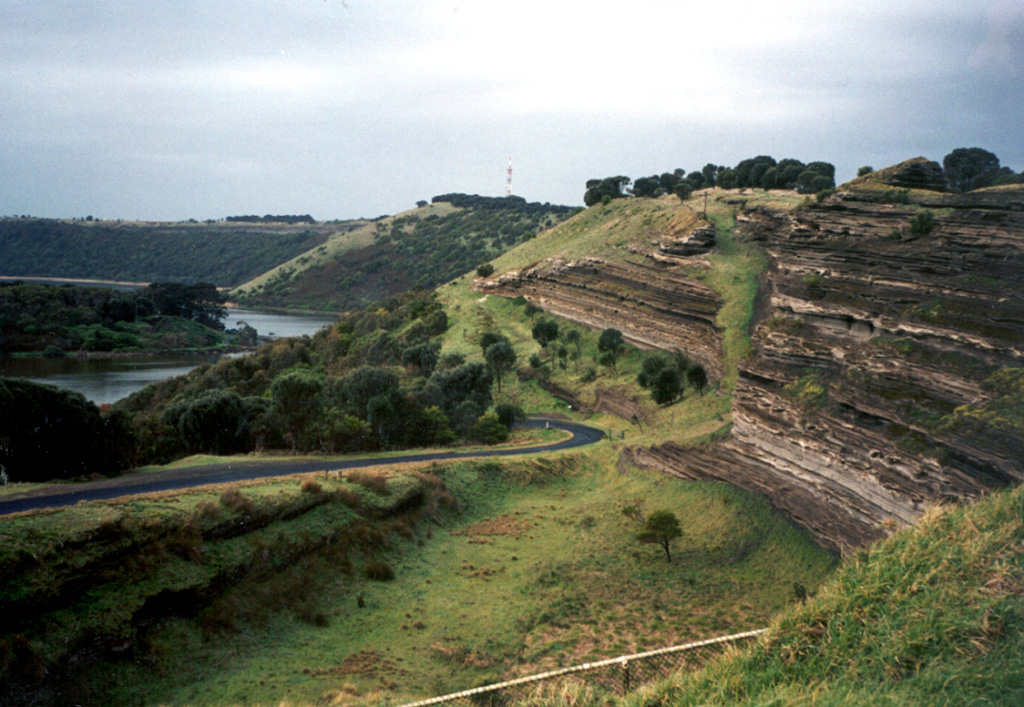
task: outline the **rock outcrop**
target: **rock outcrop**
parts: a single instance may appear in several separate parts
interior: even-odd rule
[[[841,192],[822,205],[796,212],[757,210],[741,215],[739,231],[763,245],[771,259],[767,313],[753,336],[757,355],[742,363],[734,400],[732,440],[711,447],[689,450],[673,444],[631,451],[634,461],[680,477],[721,479],[764,494],[813,532],[822,545],[844,553],[884,534],[887,528],[913,522],[930,504],[973,499],[990,489],[1024,479],[1024,435],[1019,406],[1000,417],[1000,406],[1013,408],[1016,400],[998,387],[999,372],[1019,371],[1024,361],[1024,189],[1008,188],[960,195],[916,194],[914,200],[930,208],[877,203],[871,193]],[[927,210],[932,221],[917,216]]]
[[[961,194],[944,194],[939,165],[919,158],[850,182],[824,201],[798,209],[758,207],[738,212],[736,236],[763,247],[770,260],[752,339],[755,353],[741,362],[733,399],[731,438],[699,449],[672,443],[628,450],[622,459],[682,478],[723,480],[765,495],[811,531],[821,545],[844,554],[918,518],[929,505],[974,499],[997,486],[1024,481],[1024,187],[1004,187]],[[596,257],[572,261],[552,259],[492,279],[479,288],[509,297],[524,296],[554,314],[599,329],[614,325],[630,342],[646,348],[683,349],[717,377],[722,375],[721,336],[714,322],[721,301],[710,288],[689,278],[713,239],[697,233],[708,225],[696,218],[687,232],[677,230],[631,252],[644,256],[617,263]],[[595,405],[621,415],[634,414],[620,391],[615,400],[595,400]]]
[[[920,158],[899,164],[885,179],[885,183],[895,187],[930,190],[942,192],[946,190],[946,181],[940,165],[936,162]]]
[[[680,349],[704,366],[712,377],[722,376],[721,339],[715,320],[720,303],[718,295],[708,287],[689,278],[675,258],[664,256],[658,260],[648,259],[643,263],[615,262],[599,258],[568,261],[559,258],[548,259],[521,270],[508,272],[476,285],[480,291],[510,297],[522,296],[553,314],[597,330],[613,327],[619,329],[627,341],[639,347],[669,350]]]

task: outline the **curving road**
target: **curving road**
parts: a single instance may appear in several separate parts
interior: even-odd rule
[[[542,418],[531,418],[520,424],[527,427],[550,427],[564,430],[572,434],[571,438],[552,444],[489,451],[416,453],[382,458],[327,461],[279,462],[251,461],[205,466],[117,478],[77,485],[71,491],[62,486],[50,487],[0,500],[0,515],[23,511],[72,505],[81,501],[104,500],[124,496],[302,473],[330,471],[428,461],[448,461],[468,458],[501,457],[556,451],[588,445],[597,442],[606,435],[603,430],[568,421]]]

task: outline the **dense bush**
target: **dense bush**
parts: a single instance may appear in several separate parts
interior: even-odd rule
[[[0,379],[0,467],[4,468],[12,481],[40,481],[97,474],[113,477],[134,464],[136,455],[136,440],[128,417],[124,412],[106,410],[102,411],[78,393],[18,379]]]

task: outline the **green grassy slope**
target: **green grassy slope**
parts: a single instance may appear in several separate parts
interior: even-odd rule
[[[1020,488],[995,495],[967,508],[935,510],[915,526],[869,548],[845,564],[808,604],[781,613],[767,636],[745,656],[719,663],[694,676],[683,676],[624,701],[624,705],[765,705],[769,704],[864,705],[1020,705],[1024,697],[1024,490]]]
[[[433,494],[440,500],[416,524],[397,516],[365,527],[346,507],[328,505],[233,540],[168,546],[169,566],[144,574],[143,588],[170,576],[170,587],[185,589],[213,563],[236,557],[279,571],[246,578],[190,619],[180,610],[176,620],[151,626],[127,659],[112,659],[77,677],[72,693],[82,700],[103,693],[105,704],[274,705],[353,701],[369,705],[384,697],[394,703],[546,669],[765,624],[771,614],[792,601],[792,582],[815,588],[831,569],[833,560],[759,499],[718,484],[676,484],[651,474],[620,475],[606,450],[590,455],[500,464],[471,462],[423,469],[416,480],[397,470],[389,484],[398,490],[409,483],[445,484]],[[670,508],[688,520],[671,566],[659,548],[635,542],[633,522],[621,515],[621,506],[639,502],[649,509]],[[312,498],[291,481],[242,489],[247,497],[293,503]],[[102,584],[65,616],[77,627],[110,605]],[[333,532],[334,539],[324,549],[286,566],[286,549]],[[389,582],[367,580],[363,570],[373,562],[387,562],[396,576]],[[143,516],[166,516],[177,505],[166,498]],[[327,494],[359,486],[318,479]],[[214,496],[210,499],[224,514],[227,507]],[[50,543],[62,536],[50,530]]]
[[[336,310],[349,310],[363,307],[414,287],[431,288],[472,269],[563,220],[571,208],[496,198],[449,195],[435,198],[435,202],[409,211],[375,220],[349,233],[343,234],[247,282],[231,293],[232,298],[249,305],[278,306]]]

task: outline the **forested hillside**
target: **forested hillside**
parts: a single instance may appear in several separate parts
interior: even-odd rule
[[[333,233],[350,229],[359,222],[336,224],[223,222],[185,223],[150,223],[103,221],[79,221],[33,218],[0,218],[0,275],[30,277],[51,277],[149,282],[157,281],[210,282],[222,287],[237,285],[297,255],[321,244]]]
[[[226,315],[222,294],[211,284],[155,283],[143,288],[126,291],[103,287],[82,287],[13,282],[0,284],[0,356],[16,353],[41,352],[48,357],[60,357],[69,352],[128,352],[203,349],[228,343],[249,346],[256,343],[256,331],[246,325],[225,333],[222,320]]]
[[[557,225],[574,211],[573,207],[527,202],[520,197],[500,198],[461,194],[447,194],[434,197],[429,205],[423,200],[416,209],[390,217],[383,217],[290,262],[232,292],[231,298],[246,305],[335,310],[357,309],[418,286],[430,288],[470,271],[534,236],[539,231]]]

